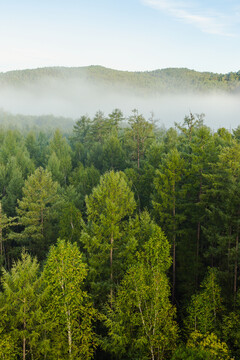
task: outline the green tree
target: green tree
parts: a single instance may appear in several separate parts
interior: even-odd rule
[[[50,150],[50,156],[47,167],[52,173],[53,179],[58,181],[62,186],[67,184],[68,177],[72,168],[71,157],[71,150],[70,146],[67,142],[66,138],[63,137],[59,130],[56,130],[54,134],[53,138],[50,142],[49,148]]]
[[[136,206],[134,196],[127,183],[125,173],[111,171],[104,174],[100,179],[100,184],[94,188],[91,195],[86,197],[87,212],[89,228],[88,232],[83,235],[82,239],[88,252],[90,265],[95,276],[94,282],[100,282],[100,288],[108,287],[111,299],[113,292],[113,284],[117,281],[118,267],[119,260],[119,254],[121,254],[121,248],[128,245],[124,242],[124,233],[127,219],[133,214]]]
[[[92,323],[96,316],[96,312],[93,307],[86,292],[83,289],[83,283],[87,273],[86,265],[83,263],[81,254],[77,247],[76,243],[72,244],[63,240],[59,239],[57,245],[51,247],[42,275],[46,293],[45,302],[46,316],[46,320],[49,324],[49,336],[51,340],[51,351],[48,355],[47,359],[82,359],[87,360],[92,358],[96,344]]]
[[[3,270],[2,283],[3,291],[0,296],[0,305],[1,319],[0,324],[2,336],[0,342],[1,353],[2,359],[9,359],[22,358],[23,360],[32,358],[39,359],[39,349],[43,342],[42,334],[44,327],[41,322],[42,316],[41,305],[39,301],[40,290],[39,275],[38,270],[39,266],[36,260],[26,253],[22,251],[21,259],[14,263],[10,272]],[[3,348],[4,341],[7,344],[6,348]]]
[[[156,171],[154,181],[155,191],[153,195],[153,205],[157,219],[169,238],[172,245],[173,259],[173,265],[172,296],[173,302],[175,297],[176,264],[176,240],[179,233],[181,223],[184,219],[184,215],[181,209],[181,204],[184,193],[181,182],[184,171],[184,161],[177,149],[173,149],[167,154],[162,163]]]
[[[209,332],[218,332],[219,328],[219,323],[220,315],[223,310],[222,300],[221,299],[220,288],[217,282],[216,275],[216,271],[214,268],[209,270],[209,272],[201,285],[201,290],[198,294],[194,294],[192,297],[191,302],[188,308],[188,316],[186,322],[187,329],[191,332],[198,331],[203,335]]]
[[[132,159],[137,161],[137,168],[140,169],[140,160],[144,159],[147,147],[150,139],[154,137],[153,130],[153,124],[149,123],[143,116],[138,114],[138,112],[135,108],[133,111],[133,115],[129,118],[128,122],[131,127],[126,129],[127,146],[130,151],[130,156]]]
[[[24,226],[24,230],[19,234],[15,234],[14,236],[26,244],[31,251],[41,257],[43,253],[47,250],[50,240],[47,236],[47,225],[48,225],[53,206],[57,199],[57,183],[53,181],[49,172],[40,167],[27,179],[23,188],[23,196],[22,200],[18,200],[18,204],[17,213],[19,217],[19,221],[22,226]]]
[[[174,319],[175,315],[175,309],[171,304],[169,300],[170,290],[166,273],[171,264],[169,243],[160,228],[155,226],[153,231],[148,241],[144,244],[143,249],[137,256],[134,262],[123,279],[119,287],[112,307],[109,311],[106,324],[109,329],[110,340],[106,347],[117,355],[117,357],[123,358],[160,359],[165,359],[171,352],[174,349],[177,336],[177,325]]]

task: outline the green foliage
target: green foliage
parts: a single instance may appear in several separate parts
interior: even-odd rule
[[[77,121],[69,138],[58,131],[33,129],[29,132],[25,124],[23,131],[0,129],[0,248],[1,260],[7,270],[2,272],[2,284],[7,280],[11,295],[3,286],[0,304],[0,359],[22,359],[23,335],[26,334],[26,360],[35,359],[63,360],[81,358],[169,359],[229,359],[229,348],[234,358],[240,358],[239,341],[239,225],[240,153],[238,128],[232,133],[224,128],[218,129],[215,133],[203,124],[203,115],[190,114],[174,129],[157,129],[152,116],[148,121],[135,110],[129,118],[125,118],[118,108],[106,117],[100,110],[93,117],[83,116]],[[86,70],[90,79],[97,77],[108,87],[117,86],[115,81],[137,84],[139,93],[154,86],[155,92],[163,91],[170,78],[176,89],[182,88],[203,89],[219,86],[229,90],[239,83],[239,73],[226,75],[198,74],[185,69],[157,71],[148,73],[116,73],[103,68],[92,67]],[[21,268],[27,260],[19,256],[23,244],[41,260],[42,278],[27,278]],[[34,80],[37,74],[64,78],[66,71],[60,68],[26,72]],[[29,309],[26,319],[29,325],[24,333],[20,319],[23,314],[20,294],[29,295]],[[96,331],[103,347],[95,352],[96,340],[92,325],[97,316],[89,297],[103,314],[97,318]],[[178,325],[185,343],[180,344],[176,350],[177,328],[174,308],[169,301],[170,291],[177,308]],[[4,116],[11,129],[13,121],[38,121],[35,117],[12,116],[0,113],[0,120]],[[57,241],[58,236],[65,239],[58,242],[45,260],[49,246]],[[70,74],[82,77],[82,69],[70,69]],[[45,119],[38,117],[39,122],[58,121],[46,115]],[[27,268],[30,275],[35,260],[31,259]],[[14,283],[18,275],[26,281]],[[165,232],[168,242],[153,217]],[[23,81],[14,73],[15,81]],[[212,268],[204,279],[208,266]],[[88,273],[82,259],[89,267]],[[173,282],[169,287],[170,276]]]
[[[175,314],[175,310],[169,302],[170,289],[166,275],[166,272],[170,265],[171,261],[169,254],[170,247],[160,228],[156,227],[153,233],[143,247],[143,251],[139,253],[134,263],[130,268],[119,286],[115,300],[112,309],[109,309],[106,324],[109,329],[110,342],[106,346],[119,357],[124,358],[138,358],[165,359],[165,357],[174,348],[177,335],[177,326],[174,320]]]
[[[188,341],[187,346],[187,347],[195,349],[199,349],[201,351],[205,351],[206,353],[206,359],[217,360],[230,360],[230,356],[228,347],[227,347],[226,343],[220,341],[217,336],[213,333],[207,333],[204,335],[197,331],[194,331],[191,335]]]
[[[49,146],[50,151],[50,155],[47,168],[52,174],[54,180],[59,182],[62,186],[67,184],[68,177],[70,173],[72,167],[71,160],[71,149],[67,142],[65,138],[63,138],[59,130],[56,130],[52,139]]]
[[[107,288],[112,293],[113,285],[121,278],[122,274],[119,270],[120,265],[123,260],[121,253],[128,243],[126,236],[128,218],[133,214],[136,206],[133,194],[127,183],[125,173],[111,171],[104,174],[100,179],[100,184],[94,188],[91,195],[86,197],[87,212],[88,220],[88,227],[82,237],[82,240],[88,253],[90,268],[90,274],[94,282],[93,286],[97,288],[98,297],[104,289],[105,297],[107,293]]]
[[[23,353],[23,358],[29,353],[32,358],[39,359],[40,354],[39,350],[42,339],[42,334],[44,330],[44,324],[42,324],[42,312],[41,305],[39,275],[38,270],[39,266],[36,260],[26,253],[22,251],[21,259],[14,263],[10,272],[3,270],[2,283],[3,291],[0,298],[0,305],[1,319],[0,326],[2,335],[0,343],[1,355],[3,359],[11,359],[19,358]]]
[[[43,272],[43,282],[46,288],[46,321],[49,322],[49,336],[51,340],[51,351],[47,359],[56,359],[56,355],[60,359],[91,359],[96,344],[95,337],[92,326],[92,322],[96,317],[96,312],[93,307],[86,292],[83,289],[83,282],[87,274],[87,270],[76,243],[72,244],[63,240],[59,239],[56,246],[51,247]]]
[[[191,303],[188,308],[189,315],[187,319],[187,327],[190,332],[198,331],[205,335],[208,332],[218,332],[219,326],[219,317],[223,309],[221,297],[220,292],[220,288],[217,282],[215,269],[210,269],[206,277],[201,285],[201,290],[199,293],[192,296]]]
[[[22,190],[23,192],[23,196],[22,200],[18,200],[18,204],[17,213],[19,217],[20,224],[24,226],[24,230],[15,237],[17,237],[26,244],[31,251],[41,257],[43,253],[47,250],[50,241],[47,237],[47,226],[51,213],[52,206],[53,206],[57,199],[57,183],[53,181],[50,173],[46,170],[40,167],[32,175],[28,177]],[[41,246],[41,253],[39,250],[39,246]]]

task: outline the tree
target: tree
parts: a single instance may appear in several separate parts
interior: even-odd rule
[[[7,235],[7,230],[8,232],[10,228],[16,225],[17,225],[17,218],[15,217],[7,217],[6,214],[3,213],[2,209],[1,200],[0,203],[0,249],[1,263],[4,263],[5,261],[5,267],[7,266],[6,251],[6,247],[5,249],[4,242],[6,241]]]
[[[238,286],[239,258],[239,248],[240,210],[239,206],[240,192],[239,193],[240,177],[239,165],[240,159],[240,145],[232,141],[231,145],[222,148],[217,161],[213,166],[212,173],[206,175],[208,182],[208,190],[206,194],[207,201],[209,204],[206,209],[208,218],[208,222],[205,227],[205,234],[209,243],[208,251],[206,251],[206,256],[210,257],[212,264],[219,267],[222,273],[226,289],[232,291],[234,302],[236,298]]]
[[[186,322],[187,327],[190,332],[198,331],[203,335],[209,332],[217,332],[219,327],[219,316],[223,309],[219,286],[216,279],[216,271],[214,268],[210,269],[206,277],[201,285],[201,289],[202,289],[199,293],[192,296],[191,303],[188,308],[188,316]]]
[[[91,195],[86,197],[87,214],[88,218],[89,230],[82,238],[89,255],[90,266],[95,274],[94,281],[101,281],[101,287],[103,287],[103,282],[109,290],[111,299],[113,294],[114,277],[117,276],[118,262],[121,261],[118,256],[121,252],[121,248],[127,246],[123,241],[124,227],[128,218],[133,214],[136,206],[134,196],[127,183],[125,173],[111,171],[104,174],[100,179],[100,184],[94,188]]]
[[[184,171],[184,161],[181,157],[177,149],[173,149],[167,154],[162,163],[156,171],[156,174],[154,180],[155,192],[153,195],[153,205],[158,221],[165,231],[172,244],[173,258],[173,269],[172,292],[172,299],[174,302],[175,292],[176,266],[176,240],[179,233],[179,226],[184,218],[184,214],[180,211],[181,201],[185,193],[181,187],[181,182]]]
[[[133,111],[133,115],[129,118],[128,122],[131,128],[126,129],[126,136],[128,140],[128,144],[126,146],[130,148],[131,158],[137,161],[137,168],[140,169],[140,159],[144,159],[149,139],[154,137],[153,132],[153,125],[145,120],[143,116],[138,114],[138,112],[135,108]]]
[[[40,257],[48,247],[48,241],[51,240],[47,238],[47,224],[48,224],[52,207],[57,199],[57,183],[53,181],[49,172],[40,167],[27,179],[23,188],[23,196],[22,200],[18,200],[18,204],[17,213],[19,217],[20,224],[24,226],[24,230],[19,234],[13,235],[23,241],[23,243],[27,244],[29,249]]]
[[[106,347],[117,355],[122,358],[136,358],[140,357],[144,359],[150,358],[154,360],[164,359],[174,349],[177,336],[177,325],[174,320],[175,314],[175,309],[169,302],[170,289],[166,273],[171,264],[169,243],[159,227],[155,226],[153,231],[148,241],[144,244],[143,249],[137,256],[134,262],[123,279],[118,289],[113,305],[112,309],[109,309],[108,316],[106,324],[109,329],[110,340]]]
[[[3,290],[0,296],[0,307],[1,317],[0,326],[2,335],[0,341],[1,355],[3,359],[7,359],[22,358],[23,360],[33,358],[38,359],[40,345],[42,341],[41,335],[45,327],[41,322],[42,316],[41,305],[39,301],[40,288],[38,267],[39,268],[36,258],[32,259],[30,255],[23,251],[20,260],[14,263],[10,272],[3,270],[2,284]],[[6,348],[2,348],[5,341],[7,344]]]
[[[71,149],[65,138],[64,139],[59,130],[56,130],[53,138],[50,143],[49,147],[50,151],[50,157],[48,163],[48,168],[52,173],[53,179],[58,181],[62,186],[67,184],[68,175],[69,175],[72,167],[71,160]]]
[[[96,344],[95,337],[92,326],[93,321],[96,317],[96,312],[93,307],[86,292],[83,289],[83,283],[87,273],[86,265],[83,263],[81,254],[77,247],[76,243],[72,244],[63,240],[59,239],[56,246],[51,247],[42,275],[46,293],[46,302],[44,307],[46,310],[46,320],[49,324],[49,335],[52,345],[51,351],[48,355],[48,359],[57,359],[55,358],[65,359],[66,357],[70,360],[75,359],[91,359]]]

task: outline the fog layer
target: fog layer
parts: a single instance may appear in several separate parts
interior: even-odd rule
[[[176,95],[170,94],[139,95],[137,89],[129,88],[125,89],[114,86],[107,88],[100,84],[92,83],[86,80],[77,81],[73,80],[51,80],[45,79],[34,84],[15,87],[11,86],[0,88],[0,107],[6,111],[16,114],[17,113],[28,115],[41,115],[52,114],[56,116],[60,116],[71,117],[75,119],[86,113],[92,117],[98,110],[102,110],[107,116],[115,107],[121,109],[125,116],[129,116],[134,108],[148,118],[153,111],[155,118],[159,120],[159,125],[164,125],[168,128],[176,122],[181,122],[185,116],[191,111],[193,113],[203,113],[206,115],[205,124],[216,130],[218,127],[224,127],[228,129],[235,128],[240,124],[240,102],[239,95],[219,94],[214,94],[198,95],[189,93]]]

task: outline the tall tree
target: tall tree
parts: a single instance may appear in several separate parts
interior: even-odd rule
[[[45,303],[43,307],[46,311],[46,320],[49,324],[49,336],[51,340],[52,347],[51,351],[48,355],[47,359],[56,359],[56,358],[73,360],[78,359],[90,360],[93,355],[94,349],[96,345],[96,341],[93,329],[92,323],[96,316],[96,312],[93,307],[86,292],[83,289],[83,283],[86,277],[87,273],[86,265],[83,263],[81,254],[76,244],[72,244],[63,240],[59,239],[57,245],[51,247],[43,272],[42,278],[45,285]]]
[[[27,179],[23,188],[23,198],[18,203],[17,213],[19,217],[20,224],[25,228],[20,234],[13,235],[21,240],[22,240],[33,253],[41,257],[48,248],[50,239],[47,238],[47,226],[53,205],[57,199],[57,183],[53,181],[50,173],[46,170],[40,167]]]
[[[156,170],[156,174],[154,180],[155,191],[153,197],[153,206],[159,223],[166,232],[172,246],[173,261],[172,294],[172,300],[175,301],[175,291],[176,269],[176,240],[180,230],[179,226],[184,219],[184,215],[181,210],[181,202],[184,192],[181,186],[181,182],[184,171],[184,161],[177,149],[173,149],[165,157],[161,166]]]
[[[72,167],[71,158],[71,150],[70,146],[67,142],[66,138],[63,137],[59,130],[56,130],[54,134],[53,138],[50,142],[49,148],[50,150],[50,157],[48,163],[48,170],[52,171],[53,178],[56,182],[56,179],[62,186],[67,184],[68,177],[70,173]],[[57,167],[56,165],[57,162]]]
[[[124,227],[126,224],[126,219],[132,215],[136,206],[134,196],[127,183],[125,173],[111,171],[104,174],[100,179],[100,184],[94,188],[91,195],[86,198],[87,211],[88,221],[90,228],[87,236],[83,236],[83,240],[89,254],[89,261],[95,275],[95,282],[101,281],[101,288],[104,284],[109,289],[111,300],[113,293],[113,285],[117,278],[117,265],[119,261],[119,256],[122,247],[127,246],[123,242]]]
[[[134,357],[149,358],[153,360],[165,359],[174,348],[177,335],[177,325],[174,320],[175,314],[175,309],[169,302],[170,289],[166,273],[171,264],[169,243],[160,228],[155,226],[151,236],[145,244],[119,286],[112,309],[109,309],[109,314],[106,323],[109,329],[110,341],[109,348],[121,358],[130,359]]]
[[[148,143],[149,143],[149,139],[154,137],[153,130],[153,124],[145,120],[143,116],[138,114],[138,112],[135,108],[133,111],[133,115],[129,118],[128,122],[131,127],[126,129],[127,146],[130,150],[130,155],[132,159],[137,161],[137,168],[140,169],[140,163],[141,159],[144,159]]]
[[[218,284],[216,275],[216,271],[213,267],[208,273],[201,285],[201,289],[199,293],[192,295],[191,302],[188,308],[188,316],[186,320],[188,331],[193,332],[197,330],[203,335],[209,332],[213,332],[218,333],[219,327],[220,314],[223,310],[222,300],[221,298],[220,287]]]
[[[39,354],[39,350],[42,340],[41,336],[44,327],[41,321],[42,316],[41,305],[39,301],[40,287],[38,270],[39,266],[36,260],[26,253],[22,252],[21,259],[14,263],[10,272],[3,270],[2,284],[3,290],[0,296],[0,304],[1,318],[0,325],[3,336],[0,341],[1,355],[4,360],[10,353],[13,359],[17,356],[17,359],[21,358],[23,360],[32,358],[37,359]],[[9,344],[4,350],[1,345],[5,338],[8,338]]]

